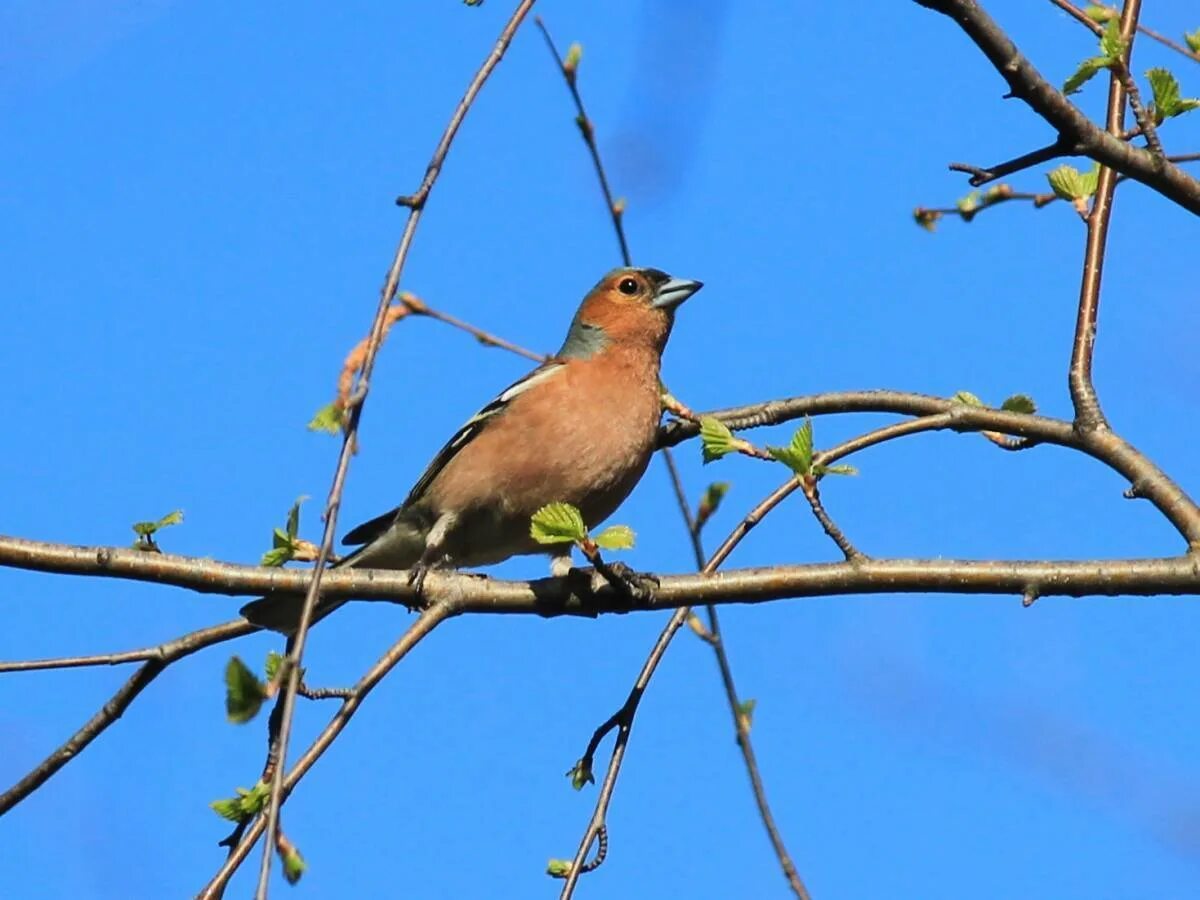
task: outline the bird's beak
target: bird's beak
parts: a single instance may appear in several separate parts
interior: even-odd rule
[[[703,283],[699,281],[676,278],[672,278],[658,288],[656,297],[651,305],[655,308],[671,311],[681,304],[703,287]]]

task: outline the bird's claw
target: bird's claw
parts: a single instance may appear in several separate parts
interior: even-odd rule
[[[411,568],[408,579],[408,583],[414,589],[414,596],[408,605],[411,612],[425,607],[426,601],[424,590],[425,582],[430,566],[423,562],[418,562]]]
[[[660,584],[659,579],[651,574],[638,572],[622,562],[609,562],[605,566],[609,573],[604,576],[617,592],[631,601],[639,603],[646,603],[653,599],[655,593]]]

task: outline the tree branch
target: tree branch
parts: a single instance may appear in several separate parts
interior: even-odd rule
[[[1193,213],[1200,214],[1200,181],[1150,151],[1135,147],[1094,124],[1056,88],[1044,79],[982,7],[973,0],[915,0],[918,4],[949,17],[971,38],[1009,85],[1012,95],[1023,100],[1055,129],[1065,143],[1079,147],[1081,153],[1144,184]]]
[[[358,708],[378,683],[425,637],[439,624],[456,612],[450,604],[435,602],[421,613],[398,640],[363,676],[349,692],[330,721],[282,780],[280,801],[286,798],[347,725]],[[229,880],[267,828],[267,820],[260,814],[246,829],[242,839],[233,847],[224,863],[213,878],[197,896],[202,900],[219,900]],[[273,844],[269,842],[265,849],[269,853],[273,850]]]
[[[283,787],[283,773],[301,673],[301,665],[309,628],[320,596],[322,580],[336,534],[336,524],[349,463],[355,448],[357,431],[377,353],[383,337],[389,307],[398,289],[401,274],[426,201],[437,179],[458,130],[479,91],[502,58],[519,26],[533,5],[534,0],[521,0],[501,32],[493,48],[471,81],[438,142],[417,192],[396,202],[409,208],[409,213],[379,298],[357,388],[360,401],[350,406],[342,445],[325,509],[325,526],[316,563],[312,571],[296,629],[289,641],[290,646],[288,676],[282,699],[282,711],[277,742],[280,764],[276,766],[266,816],[266,839],[256,892],[256,900],[266,900],[270,869]]]
[[[173,662],[208,646],[251,633],[260,629],[243,620],[239,619],[197,631],[144,651],[146,661],[86,723],[36,767],[0,796],[0,817],[28,796],[86,748],[94,739],[118,719],[145,687]],[[80,662],[85,666],[91,662]]]
[[[767,835],[791,890],[801,900],[809,900],[809,894],[785,844],[770,807],[750,735],[749,722],[742,712],[742,702],[737,690],[717,609],[713,604],[705,604],[708,626],[706,640],[713,649],[728,707],[733,721],[735,736],[751,785],[752,793]],[[672,456],[665,449],[664,458],[670,479],[687,531],[698,569],[703,569],[705,558],[701,534],[702,524],[693,514],[677,467]]]

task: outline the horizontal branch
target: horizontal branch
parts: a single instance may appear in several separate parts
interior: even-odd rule
[[[1174,557],[1158,559],[1067,561],[982,561],[935,559],[883,559],[845,563],[825,563],[733,570],[709,576],[695,574],[662,576],[653,597],[631,600],[606,586],[586,595],[578,593],[578,579],[552,578],[521,582],[434,571],[426,579],[425,593],[429,599],[447,604],[454,614],[472,613],[594,616],[603,613],[670,609],[695,604],[755,603],[794,597],[884,593],[1022,594],[1031,586],[1042,596],[1200,594],[1200,558]],[[12,565],[19,559],[35,559],[38,564],[21,567],[68,574],[101,575],[169,584],[206,593],[242,595],[267,591],[303,594],[310,574],[305,570],[270,569],[167,554],[150,555],[120,548],[72,547],[0,536],[0,564]],[[416,599],[406,571],[337,569],[325,572],[322,592],[324,596],[411,603]]]

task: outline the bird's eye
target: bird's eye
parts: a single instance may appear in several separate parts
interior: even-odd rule
[[[618,288],[621,293],[631,296],[637,294],[639,290],[639,285],[636,279],[628,277],[620,281]]]

